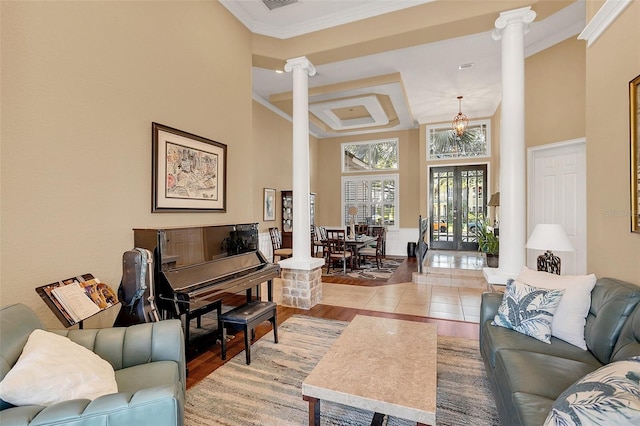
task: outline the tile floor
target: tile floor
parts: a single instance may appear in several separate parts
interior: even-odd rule
[[[487,290],[487,284],[482,275],[482,269],[485,265],[482,254],[475,252],[460,252],[429,250],[424,266],[423,275],[414,274],[413,282],[368,287],[329,283],[323,283],[323,295],[322,304],[387,312],[416,315],[428,317],[479,323],[480,295]],[[274,297],[278,303],[282,293],[279,280],[274,280]]]

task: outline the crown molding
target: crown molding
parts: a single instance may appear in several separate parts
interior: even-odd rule
[[[584,29],[584,25],[580,23],[575,23],[566,27],[560,31],[556,32],[545,38],[526,46],[524,51],[525,57],[529,57],[570,38],[580,33]]]
[[[603,32],[607,29],[626,7],[631,4],[632,0],[606,0],[602,7],[597,12],[585,27],[578,37],[578,39],[585,40],[587,41],[587,47],[594,43]]]
[[[268,25],[253,16],[242,6],[242,2],[235,0],[218,0],[226,8],[253,33],[281,39],[286,39],[356,21],[396,11],[434,1],[435,0],[400,0],[366,3],[356,8],[342,10],[338,9],[333,13],[287,25]],[[296,3],[286,7],[300,7],[302,3]]]
[[[292,123],[293,123],[293,118],[272,104],[267,100],[258,94],[254,91],[252,91],[252,99],[263,106],[279,116]],[[315,132],[310,129],[309,134],[319,139],[322,137]]]

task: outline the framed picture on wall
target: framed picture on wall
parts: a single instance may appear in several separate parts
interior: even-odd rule
[[[276,193],[275,189],[269,188],[264,188],[264,194],[263,217],[263,221],[275,221],[275,199]]]
[[[226,180],[227,146],[219,142],[156,123],[152,123],[152,212],[226,212]]]

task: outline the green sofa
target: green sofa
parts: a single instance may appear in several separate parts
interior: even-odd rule
[[[591,305],[585,328],[585,338],[588,350],[581,349],[555,337],[551,337],[551,344],[547,344],[509,329],[490,325],[502,301],[502,293],[486,293],[482,294],[480,326],[480,350],[503,425],[543,425],[556,399],[564,391],[581,378],[608,363],[640,355],[640,287],[626,282],[609,278],[600,278],[591,292]]]
[[[83,425],[152,425],[156,426],[171,425],[184,425],[184,403],[186,391],[186,366],[184,344],[180,320],[167,320],[154,323],[141,324],[119,328],[97,329],[47,330],[64,336],[90,350],[111,364],[114,369],[118,392],[98,397],[92,401],[88,399],[75,399],[59,402],[45,407],[40,405],[14,406],[0,399],[0,425],[60,425],[64,424]],[[4,378],[19,358],[31,331],[45,328],[32,310],[22,303],[0,308],[0,379]]]

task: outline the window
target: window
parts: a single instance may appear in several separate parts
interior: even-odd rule
[[[430,160],[460,158],[467,158],[486,157],[490,156],[491,137],[490,139],[490,120],[482,120],[480,121],[470,122],[462,138],[457,138],[449,126],[441,125],[427,127],[427,159]]]
[[[398,170],[398,139],[384,140],[342,144],[342,172],[365,172],[375,170]]]
[[[399,177],[395,174],[385,174],[387,175],[348,177],[342,177],[343,222],[347,227],[350,222],[349,207],[357,207],[357,213],[354,218],[356,223],[366,223],[372,225],[385,225],[389,228],[398,228],[398,202],[397,198]]]

